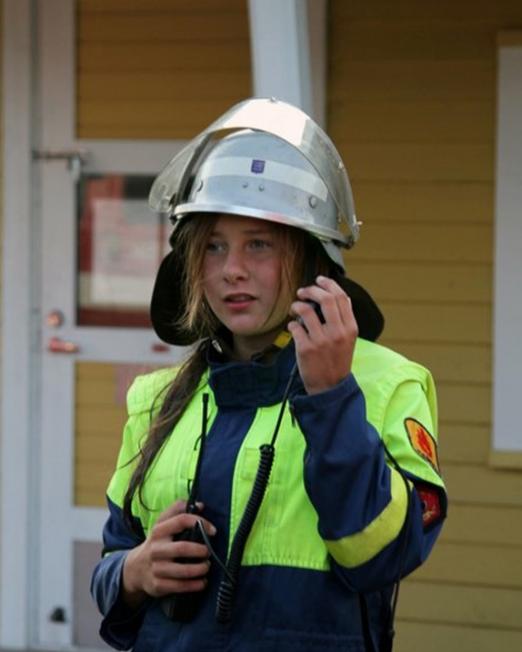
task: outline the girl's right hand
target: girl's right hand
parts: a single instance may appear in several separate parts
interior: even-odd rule
[[[208,547],[204,544],[185,541],[174,541],[173,537],[188,528],[194,527],[197,521],[201,521],[207,534],[213,536],[216,532],[215,526],[198,515],[186,513],[186,501],[178,501],[161,514],[145,541],[130,551],[127,555],[123,569],[123,597],[128,606],[137,607],[149,596],[157,598],[174,593],[196,592],[204,589],[206,585],[206,576],[210,567]],[[180,563],[176,560],[184,557],[202,560],[196,563]]]

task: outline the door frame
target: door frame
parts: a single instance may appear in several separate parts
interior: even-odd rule
[[[3,7],[3,198],[1,372],[2,404],[0,427],[0,530],[2,537],[0,552],[0,646],[15,647],[29,644],[35,622],[30,579],[34,574],[34,553],[37,543],[31,535],[37,525],[37,510],[34,503],[38,454],[36,447],[37,440],[31,434],[38,424],[38,413],[30,409],[35,403],[34,369],[38,364],[38,335],[39,317],[36,311],[34,275],[37,220],[33,208],[35,193],[31,192],[35,182],[31,154],[34,137],[33,91],[34,47],[34,6],[32,0],[3,0]]]

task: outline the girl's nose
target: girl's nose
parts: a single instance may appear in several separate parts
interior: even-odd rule
[[[230,282],[244,279],[248,277],[248,271],[245,258],[241,252],[230,250],[226,257],[223,268],[223,275],[225,279]]]

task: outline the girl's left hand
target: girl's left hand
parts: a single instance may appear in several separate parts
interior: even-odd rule
[[[323,276],[317,276],[316,285],[300,288],[297,292],[297,300],[291,305],[291,312],[301,319],[288,322],[288,328],[295,341],[298,368],[306,390],[308,394],[314,394],[330,389],[350,374],[354,349],[358,331],[358,327],[352,309],[351,300],[335,281]],[[319,304],[325,320],[323,325],[313,307],[307,300],[311,300]]]

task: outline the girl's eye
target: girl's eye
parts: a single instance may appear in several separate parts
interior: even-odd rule
[[[272,247],[272,243],[270,241],[261,239],[255,239],[250,242],[250,248],[254,250],[263,250],[268,249]]]
[[[207,244],[206,248],[207,252],[212,253],[217,253],[221,252],[225,250],[225,244],[221,242],[217,241],[209,241]]]

